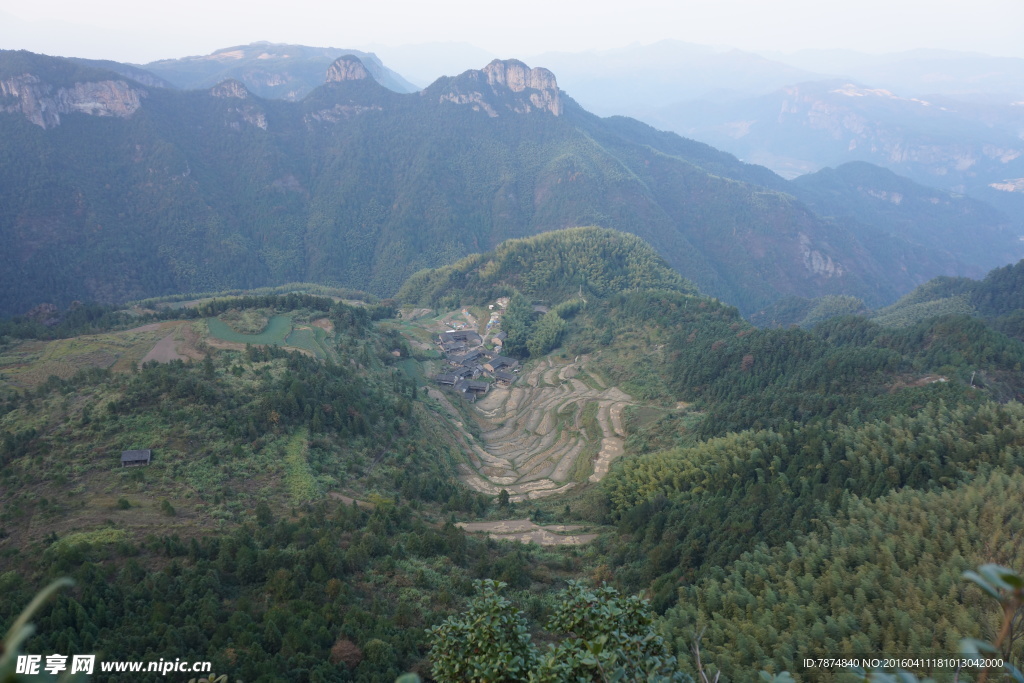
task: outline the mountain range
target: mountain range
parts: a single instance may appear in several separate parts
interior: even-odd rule
[[[186,90],[210,88],[227,79],[234,79],[243,83],[250,92],[261,97],[271,99],[299,100],[324,82],[324,73],[331,63],[343,55],[355,55],[378,83],[397,92],[413,92],[419,89],[400,75],[383,65],[376,55],[362,51],[334,48],[320,48],[297,45],[258,42],[219,50],[208,55],[162,60],[145,64],[141,68],[162,78],[177,88]]]
[[[583,106],[603,115],[624,114],[730,152],[748,162],[764,165],[788,178],[851,161],[870,161],[924,184],[980,198],[1018,216],[1024,215],[1024,204],[1021,136],[1024,132],[1024,59],[992,57],[973,53],[933,50],[874,55],[841,50],[806,50],[791,54],[754,52],[669,41],[583,53],[548,53],[534,59],[557,71],[566,86]]]
[[[0,56],[0,200],[6,209],[0,216],[0,312],[16,314],[46,300],[64,305],[74,299],[113,301],[184,291],[203,291],[310,280],[365,289],[386,297],[417,269],[444,265],[507,240],[557,228],[592,225],[629,231],[648,241],[675,269],[707,292],[752,313],[784,296],[854,295],[873,307],[888,303],[936,274],[976,276],[1023,255],[1016,225],[1007,216],[892,177],[862,167],[856,184],[834,178],[825,198],[819,183],[794,183],[707,146],[623,117],[600,118],[586,111],[560,89],[553,73],[512,60],[495,60],[482,69],[439,79],[418,93],[398,93],[373,78],[380,69],[351,54],[337,58],[326,70],[323,83],[298,101],[261,98],[235,77],[204,89],[184,91],[150,84],[137,72],[22,52],[2,52]],[[854,219],[859,205],[882,205],[886,221]],[[931,213],[914,213],[918,194]]]

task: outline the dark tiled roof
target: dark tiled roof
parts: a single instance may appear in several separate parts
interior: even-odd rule
[[[121,455],[121,462],[151,461],[151,452],[150,448],[145,450],[131,450],[123,451]]]

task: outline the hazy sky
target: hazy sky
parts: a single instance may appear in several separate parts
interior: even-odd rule
[[[463,0],[383,0],[373,1],[271,0],[89,0],[0,0],[0,48],[143,63],[157,59],[209,53],[218,48],[260,40],[349,48],[445,41],[467,42],[503,57],[524,56],[549,51],[578,51],[671,39],[752,49],[791,51],[803,48],[849,48],[867,52],[894,51],[922,47],[980,51],[995,55],[1024,57],[1024,0],[719,0],[684,1],[654,0],[522,0],[493,3]]]

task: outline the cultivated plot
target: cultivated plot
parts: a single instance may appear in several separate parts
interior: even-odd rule
[[[518,380],[512,388],[495,387],[472,407],[479,424],[480,439],[473,438],[458,419],[453,422],[467,461],[460,466],[460,478],[468,487],[485,494],[496,495],[505,489],[513,502],[542,498],[566,492],[585,481],[597,482],[606,475],[612,462],[623,453],[622,410],[633,402],[632,398],[618,388],[586,383],[579,377],[584,361],[561,365],[548,358]],[[458,413],[441,392],[432,390],[431,396],[443,399],[454,418]]]

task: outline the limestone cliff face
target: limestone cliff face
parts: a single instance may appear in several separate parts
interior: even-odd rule
[[[356,55],[343,55],[332,63],[326,73],[326,84],[354,82],[350,89],[345,89],[342,97],[345,101],[306,114],[304,118],[307,125],[318,123],[335,123],[352,118],[371,111],[383,111],[383,107],[374,99],[381,93],[386,92]]]
[[[70,87],[56,87],[42,81],[35,75],[25,74],[0,81],[0,111],[11,113],[21,113],[32,123],[46,129],[60,125],[62,114],[81,113],[94,116],[112,116],[122,118],[130,116],[141,107],[141,101],[147,94],[145,90],[133,87],[123,81],[108,80],[93,82],[79,82]]]
[[[804,233],[800,233],[798,249],[805,269],[814,275],[823,276],[827,278],[840,277],[844,275],[846,269],[837,262],[833,261],[832,257],[814,248],[811,237]]]
[[[267,129],[267,121],[264,112],[260,109],[259,104],[252,101],[251,96],[244,84],[234,79],[229,79],[220,83],[209,91],[212,96],[217,98],[246,100],[228,108],[229,118],[226,125],[235,130],[240,130],[244,127],[251,126],[265,130]]]
[[[453,79],[449,79],[439,94],[439,101],[471,106],[475,110],[486,112],[490,117],[497,117],[504,111],[525,114],[535,111],[548,113],[559,117],[563,110],[555,75],[545,68],[531,68],[517,60],[494,60],[480,71],[468,71]]]
[[[372,77],[359,58],[353,55],[344,55],[331,64],[326,73],[326,83],[362,80]]]
[[[220,83],[210,90],[210,94],[215,97],[222,98],[249,99],[250,94],[244,84],[235,79],[229,79]]]

